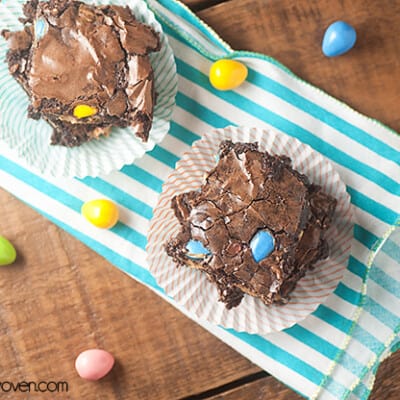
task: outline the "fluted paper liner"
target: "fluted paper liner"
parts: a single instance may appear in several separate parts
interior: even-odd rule
[[[317,308],[334,290],[341,279],[346,268],[351,248],[353,226],[350,199],[344,184],[330,162],[310,147],[283,133],[255,128],[230,127],[223,129],[218,129],[205,134],[202,139],[195,142],[189,152],[185,154],[165,183],[150,225],[147,248],[149,269],[164,290],[195,317],[228,328],[251,333],[264,334],[285,329],[302,320]],[[330,246],[330,257],[317,263],[314,269],[307,272],[306,276],[300,280],[291,295],[288,304],[267,306],[259,299],[246,295],[238,307],[228,310],[223,303],[218,301],[217,287],[208,280],[205,273],[182,266],[178,268],[173,260],[165,253],[165,243],[178,233],[180,226],[170,206],[171,199],[174,195],[199,188],[203,182],[205,174],[215,166],[220,142],[224,140],[231,140],[235,142],[258,142],[260,150],[279,155],[283,154],[289,156],[295,169],[308,176],[311,182],[322,186],[323,190],[337,199],[338,203],[332,225],[325,235]]]
[[[168,41],[154,15],[147,7],[146,2],[139,0],[96,0],[96,4],[112,4],[130,7],[137,19],[151,26],[159,33],[161,41],[161,48],[159,52],[150,54],[150,58],[154,71],[155,90],[157,94],[157,100],[154,110],[153,124],[147,143],[142,142],[135,134],[133,128],[113,128],[110,136],[91,141],[75,148],[69,148],[50,145],[50,138],[53,130],[51,126],[43,120],[35,121],[27,117],[29,98],[25,92],[10,74],[5,60],[8,47],[4,39],[0,37],[0,146],[2,142],[10,148],[30,166],[41,173],[52,176],[75,177],[96,176],[117,170],[132,162],[154,148],[157,143],[161,142],[169,130],[169,122],[171,117],[177,91],[177,81],[176,66],[171,48]],[[3,0],[0,4],[0,13],[1,29],[22,30],[22,25],[17,19],[22,16],[22,7],[26,0]]]

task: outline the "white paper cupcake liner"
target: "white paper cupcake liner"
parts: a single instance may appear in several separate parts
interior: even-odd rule
[[[43,174],[54,176],[75,177],[95,176],[117,170],[139,158],[149,151],[153,149],[155,145],[161,142],[169,130],[169,124],[175,102],[175,98],[177,91],[177,81],[176,66],[172,50],[166,37],[163,33],[162,28],[143,0],[102,0],[88,3],[121,5],[130,7],[137,19],[151,26],[159,33],[161,41],[161,48],[159,52],[150,54],[150,58],[154,71],[157,100],[154,110],[153,124],[147,143],[142,142],[135,134],[132,128],[113,128],[111,135],[81,145],[75,148],[69,148],[49,145],[52,132],[51,126],[43,120],[35,121],[27,117],[27,110],[29,103],[29,98],[25,92],[10,74],[5,60],[8,47],[4,39],[0,37],[0,146],[2,141],[31,167]],[[22,26],[18,19],[22,14],[22,6],[26,0],[3,0],[0,4],[0,29],[20,30]]]
[[[265,334],[287,328],[302,320],[317,308],[334,290],[341,279],[346,268],[351,248],[353,226],[352,219],[352,207],[345,185],[329,161],[310,147],[291,137],[281,133],[254,128],[229,127],[212,131],[194,143],[191,150],[185,154],[165,183],[149,229],[147,250],[149,269],[164,290],[195,317],[220,326],[250,333]],[[330,248],[330,257],[317,263],[314,269],[307,272],[306,276],[299,281],[288,304],[267,306],[258,299],[246,295],[239,306],[229,310],[219,301],[216,287],[208,281],[205,273],[185,267],[178,267],[165,252],[165,243],[179,232],[179,224],[170,205],[171,199],[174,195],[199,188],[207,172],[215,166],[219,145],[222,140],[231,140],[235,142],[258,142],[260,150],[276,154],[289,156],[295,169],[308,176],[311,182],[321,185],[325,192],[335,197],[338,201],[333,223],[326,235]]]

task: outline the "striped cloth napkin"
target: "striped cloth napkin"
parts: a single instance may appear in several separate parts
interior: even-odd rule
[[[233,50],[183,5],[173,0],[148,0],[148,4],[162,24],[176,57],[179,83],[179,90],[169,133],[163,142],[136,162],[106,176],[80,179],[58,179],[42,176],[34,171],[2,144],[0,150],[0,185],[34,208],[140,282],[146,285],[187,314],[162,292],[149,272],[146,263],[146,234],[162,185],[183,153],[189,149],[192,142],[211,129],[233,125],[257,126],[284,132],[299,139],[330,159],[346,184],[355,210],[354,236],[347,270],[344,277],[328,300],[303,321],[284,331],[262,336],[240,333],[196,320],[207,330],[305,397],[324,399],[366,399],[370,393],[379,363],[399,347],[400,313],[400,151],[400,136],[379,123],[362,115],[300,79],[275,60],[263,55]],[[210,87],[207,75],[211,62],[222,57],[237,59],[249,66],[247,82],[235,91],[219,92]],[[102,231],[81,222],[80,209],[85,200],[107,196],[118,204],[122,212],[121,222],[109,231]]]

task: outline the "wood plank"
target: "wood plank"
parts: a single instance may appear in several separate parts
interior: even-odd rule
[[[69,385],[68,399],[175,399],[194,393],[202,392],[259,371],[255,366],[177,311],[158,296],[117,269],[101,257],[3,190],[0,190],[0,234],[7,237],[17,248],[18,258],[15,264],[0,268],[0,288],[1,298],[0,315],[1,381],[66,381]],[[74,369],[74,358],[83,350],[97,347],[106,349],[116,356],[117,364],[111,374],[101,382],[91,383],[79,378]],[[0,397],[6,399],[22,398],[12,393],[8,394],[0,392]],[[36,393],[37,398],[43,399],[43,394]]]
[[[233,389],[232,390],[209,397],[208,400],[241,400],[245,399],[260,400],[272,399],[277,400],[299,400],[304,398],[270,376]],[[398,400],[400,391],[400,383],[398,378],[400,375],[400,352],[398,352],[383,362],[378,371],[376,383],[368,400]]]
[[[357,110],[390,126],[396,131],[400,131],[400,114],[398,110],[400,102],[400,25],[399,20],[400,0],[331,1],[327,0],[300,1],[284,0],[232,0],[197,13],[201,18],[212,27],[235,49],[243,49],[264,53],[275,58],[301,77],[352,106]],[[354,25],[358,33],[358,39],[355,47],[345,55],[334,58],[327,58],[322,54],[321,45],[323,34],[327,26],[334,21],[343,19]]]
[[[384,361],[380,366],[378,370],[375,383],[369,400],[396,400],[399,398],[400,388],[400,351],[397,352]]]
[[[269,376],[231,390],[208,398],[207,400],[241,400],[245,399],[258,400],[265,400],[269,399],[280,400],[301,400],[305,398],[299,395],[277,380],[270,376]]]
[[[182,2],[188,6],[188,7],[194,11],[197,11],[211,7],[229,0],[186,0]]]

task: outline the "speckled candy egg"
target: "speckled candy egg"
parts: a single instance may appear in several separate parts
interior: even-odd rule
[[[273,252],[275,245],[275,240],[272,234],[267,230],[260,230],[255,234],[250,243],[250,248],[251,248],[254,260],[258,263],[268,256]]]
[[[3,266],[11,264],[16,260],[16,251],[14,247],[5,237],[1,236],[0,237],[0,266]]]
[[[104,350],[98,349],[89,349],[79,354],[75,362],[75,367],[80,377],[84,379],[93,381],[98,380],[102,378],[110,372],[113,366],[115,361],[113,356],[108,352]]]
[[[323,38],[322,46],[322,50],[325,55],[329,57],[333,57],[341,55],[345,53],[351,49],[354,45],[356,41],[356,32],[354,28],[346,22],[342,21],[336,21],[329,26],[326,31]]]
[[[40,18],[34,22],[34,36],[37,41],[41,40],[48,31],[48,25],[47,21],[43,18]]]
[[[74,117],[78,119],[83,119],[96,115],[98,112],[97,108],[90,105],[84,104],[80,104],[74,107],[73,113]]]
[[[191,239],[187,244],[186,247],[187,252],[186,256],[190,258],[195,260],[199,260],[204,259],[208,254],[209,256],[210,252],[200,241]]]
[[[113,227],[118,221],[119,217],[119,213],[117,205],[111,201],[106,199],[96,199],[84,203],[81,209],[82,215],[91,223],[97,227],[105,229],[109,229]]]
[[[219,90],[225,91],[227,90],[231,90],[241,85],[246,79],[248,74],[248,70],[246,66],[242,63],[238,61],[229,59],[222,59],[213,63],[210,69],[209,74],[209,79],[212,86]]]

